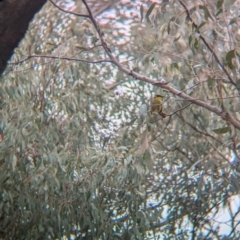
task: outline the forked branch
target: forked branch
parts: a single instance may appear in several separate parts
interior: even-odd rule
[[[219,116],[224,120],[233,125],[235,128],[240,129],[240,121],[239,121],[227,112],[213,105],[212,105],[205,101],[192,97],[185,93],[176,89],[165,82],[160,82],[148,77],[142,75],[129,69],[126,67],[115,58],[110,49],[107,45],[106,41],[104,39],[104,35],[100,28],[89,7],[86,1],[87,0],[82,0],[84,5],[85,5],[88,13],[88,15],[81,15],[74,13],[72,13],[72,14],[90,19],[96,30],[98,34],[98,36],[105,51],[111,61],[111,63],[118,67],[118,69],[126,74],[131,76],[136,79],[158,86],[161,88],[170,92],[174,95],[176,95],[189,102],[204,108],[212,112],[213,112]],[[233,80],[225,68],[223,68],[224,71],[228,77],[231,83],[235,85],[235,84]],[[221,67],[222,65],[219,59],[214,55]],[[209,50],[214,54],[215,54],[210,48]],[[186,6],[183,3],[182,6]],[[69,13],[71,13],[68,11],[64,11]],[[181,4],[183,2],[180,0]],[[202,39],[203,41],[206,39]]]

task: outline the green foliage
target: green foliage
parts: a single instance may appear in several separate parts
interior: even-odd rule
[[[221,207],[229,207],[228,200],[239,192],[239,175],[237,166],[229,163],[230,155],[239,140],[238,131],[224,121],[214,113],[184,100],[178,95],[163,91],[165,112],[170,115],[166,119],[148,114],[151,99],[161,89],[126,75],[111,63],[90,64],[81,60],[95,61],[108,58],[99,44],[99,38],[90,22],[83,18],[61,12],[48,3],[35,18],[12,60],[0,83],[1,125],[5,139],[0,142],[0,237],[6,239],[190,239],[213,239],[222,237],[215,218]],[[113,54],[128,68],[156,80],[170,81],[171,86],[195,98],[211,104],[237,119],[239,115],[234,106],[238,96],[239,80],[236,87],[230,82],[223,70],[224,63],[230,68],[233,79],[238,78],[237,49],[234,42],[225,42],[225,37],[238,36],[238,25],[233,23],[230,35],[227,23],[238,17],[237,10],[229,11],[237,6],[221,1],[196,6],[189,0],[190,14],[197,24],[196,30],[186,17],[186,13],[177,1],[164,1],[147,5],[134,1],[130,4],[119,3],[114,6],[117,18],[106,23],[98,16],[99,24]],[[201,40],[198,31],[203,33],[209,43],[222,61],[222,66],[218,64]],[[73,12],[85,13],[84,5],[79,4]],[[41,54],[18,64],[29,54]],[[239,237],[238,229],[232,229],[231,237]],[[223,4],[228,11],[222,15]],[[133,11],[131,17],[127,14],[129,10]],[[232,227],[236,223],[232,217]]]
[[[230,131],[230,128],[228,127],[224,127],[222,128],[214,129],[213,131],[218,134],[222,134],[226,133]]]

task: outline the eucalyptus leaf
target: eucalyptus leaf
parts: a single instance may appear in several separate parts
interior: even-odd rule
[[[214,132],[218,134],[224,134],[230,131],[230,127],[222,127],[224,128],[213,129]]]
[[[148,18],[149,20],[149,17],[153,10],[156,4],[157,3],[155,3],[151,4],[151,5],[147,11],[145,16],[147,20]]]
[[[228,67],[232,69],[234,66],[233,67],[233,62],[232,62],[235,57],[235,50],[231,50],[227,53],[226,58],[226,63]]]

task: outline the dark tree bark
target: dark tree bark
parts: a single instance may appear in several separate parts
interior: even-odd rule
[[[2,74],[6,67],[8,61],[21,40],[24,36],[28,28],[30,22],[34,16],[41,8],[45,4],[47,0],[4,0],[0,2],[0,75]]]

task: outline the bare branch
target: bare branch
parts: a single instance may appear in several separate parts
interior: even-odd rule
[[[187,7],[183,2],[182,0],[178,0],[181,5],[182,5],[186,12],[188,19],[192,22],[193,26],[196,30],[196,31],[199,35],[200,38],[204,43],[209,50],[213,55],[219,65],[223,71],[224,71],[228,78],[231,83],[235,86],[236,86],[236,84],[235,82],[230,75],[227,70],[221,62],[218,57],[214,51],[210,46],[202,35],[197,25],[191,17],[190,13]]]
[[[18,64],[22,63],[31,58],[38,58],[38,57],[42,58],[46,58],[62,60],[74,61],[83,62],[91,64],[97,64],[106,62],[110,62],[111,64],[111,60],[109,59],[105,59],[94,61],[90,61],[90,60],[74,58],[66,57],[60,57],[49,55],[31,55],[22,60],[11,64]]]
[[[175,95],[177,95],[182,98],[192,103],[202,107],[218,115],[224,120],[225,120],[230,123],[235,127],[240,130],[240,121],[234,118],[227,112],[202,100],[197,99],[190,96],[183,92],[176,89],[165,82],[160,82],[150,78],[137,73],[129,69],[124,66],[114,57],[105,40],[103,36],[104,36],[87,3],[86,0],[82,0],[88,12],[88,15],[81,15],[81,14],[78,16],[89,18],[92,22],[97,32],[102,45],[107,55],[109,56],[110,60],[106,61],[111,62],[115,65],[123,72],[137,79],[151,84],[156,85],[170,92]],[[220,61],[217,57],[204,38],[200,35],[202,39],[211,52],[213,53],[217,60],[220,65],[222,66]],[[231,77],[223,65],[223,69],[225,70],[225,72],[234,86],[235,84]],[[186,7],[182,1],[178,0],[181,1],[182,5]],[[197,26],[193,21],[193,25],[194,23],[196,28]],[[75,13],[70,12],[70,13],[75,14]],[[189,14],[190,19],[191,21],[191,18]]]
[[[51,0],[49,0],[54,6],[63,12],[74,15],[79,17],[90,18],[90,16],[88,15],[83,14],[79,14],[74,12],[63,9],[63,8],[56,4]]]

